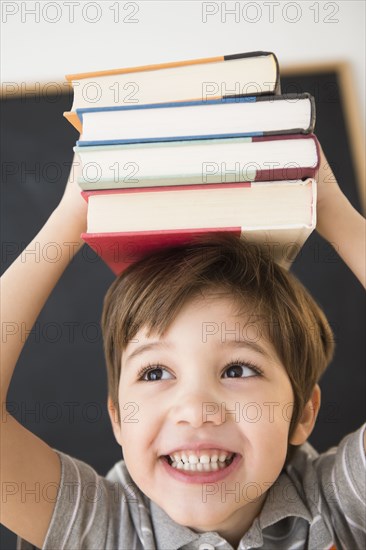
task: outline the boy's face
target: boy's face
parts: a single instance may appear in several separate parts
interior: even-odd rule
[[[252,323],[245,327],[246,319],[236,314],[233,301],[222,297],[207,296],[198,298],[185,305],[161,341],[156,337],[147,338],[145,330],[140,330],[123,353],[119,392],[121,428],[114,426],[115,435],[123,450],[124,459],[129,473],[139,488],[177,523],[201,531],[216,531],[226,535],[241,526],[245,531],[259,512],[268,489],[280,474],[286,456],[288,435],[293,405],[293,394],[289,378],[274,349],[261,332],[259,326]],[[200,466],[201,470],[192,471],[171,466],[164,457],[177,451],[179,460],[182,455],[179,451],[194,451],[200,442],[204,446],[191,455],[199,460],[203,456],[221,455],[222,462],[226,454],[236,453],[230,467],[225,460],[223,467]],[[139,369],[151,363],[151,372],[139,376]],[[249,364],[258,366],[263,374],[258,374]],[[160,343],[142,351],[142,345]]]

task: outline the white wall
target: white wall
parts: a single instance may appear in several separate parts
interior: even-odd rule
[[[260,1],[231,2],[170,1],[104,1],[94,2],[83,0],[23,2],[2,0],[1,5],[2,41],[1,74],[3,83],[16,82],[63,82],[65,74],[72,73],[226,54],[257,50],[275,51],[281,65],[297,63],[345,60],[350,61],[355,79],[357,101],[364,116],[365,107],[365,1],[333,1]],[[230,15],[229,9],[237,11]]]

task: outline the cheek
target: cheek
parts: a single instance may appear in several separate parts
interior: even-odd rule
[[[264,407],[262,418],[255,423],[246,423],[243,427],[249,445],[247,454],[245,458],[246,467],[250,474],[258,483],[262,484],[262,489],[267,490],[270,485],[277,479],[284,465],[288,447],[288,439],[289,423],[282,418],[282,407],[278,406],[278,414],[270,415],[268,408]]]
[[[137,401],[129,401],[120,403],[120,409],[121,429],[122,433],[124,431],[132,432],[133,434],[133,429],[138,427],[141,422],[141,414],[140,406]]]
[[[240,420],[241,430],[248,438],[256,455],[258,450],[262,458],[269,457],[285,458],[287,452],[289,431],[293,408],[293,395],[291,387],[284,384],[285,387],[279,387],[279,392],[271,385],[271,391],[267,392],[260,391],[256,395],[252,395],[251,399],[242,403]]]
[[[290,382],[286,378],[282,377],[275,381],[270,380],[263,384],[259,384],[252,388],[251,391],[244,395],[241,405],[241,419],[245,422],[251,424],[258,424],[260,430],[271,430],[288,431],[292,416],[294,396]]]
[[[147,401],[130,392],[127,399],[120,400],[121,436],[121,443],[124,456],[133,458],[137,453],[144,456],[147,461],[148,453],[161,428],[161,419],[156,407],[151,407]],[[122,393],[125,397],[127,393]]]
[[[291,416],[287,418],[287,414],[291,415],[292,404],[271,402],[257,403],[252,402],[242,407],[242,412],[240,422],[242,431],[248,435],[251,439],[261,446],[266,446],[270,447],[276,444],[276,442],[287,441],[289,430]]]
[[[141,423],[141,406],[130,385],[129,385],[122,372],[120,378],[118,394],[119,396],[119,407],[121,423],[121,432],[123,440],[127,440],[134,437],[134,433],[138,432],[138,429]]]

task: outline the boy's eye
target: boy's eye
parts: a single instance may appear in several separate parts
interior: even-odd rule
[[[241,361],[236,361],[230,363],[226,368],[224,375],[227,374],[224,378],[246,378],[260,375],[261,373],[258,367],[249,363],[239,362]]]
[[[157,381],[165,379],[169,379],[170,375],[170,374],[167,370],[162,367],[158,366],[152,367],[153,366],[148,366],[142,368],[138,375],[138,379],[140,380],[149,381]],[[163,377],[164,374],[168,376]]]

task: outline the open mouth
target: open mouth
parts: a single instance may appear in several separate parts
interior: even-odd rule
[[[192,459],[192,457],[184,457],[177,460],[175,459],[179,457],[172,457],[169,455],[165,455],[161,458],[166,461],[172,468],[183,471],[190,472],[211,472],[225,469],[232,463],[237,453],[232,453],[228,456],[222,456],[215,455],[210,457],[206,455]]]

